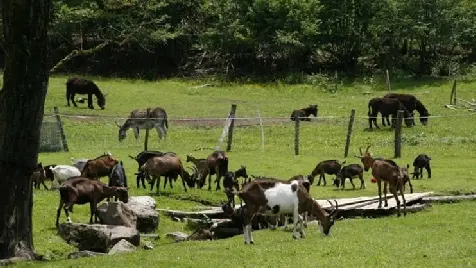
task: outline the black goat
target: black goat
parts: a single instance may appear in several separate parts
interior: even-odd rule
[[[234,188],[238,191],[239,191],[239,187],[238,178],[242,177],[246,180],[248,177],[247,173],[246,168],[245,166],[241,166],[239,169],[234,172],[229,172],[225,173],[223,181],[223,185],[225,193],[228,199],[228,203],[233,205],[233,209],[235,206],[235,195],[233,191],[233,187]]]
[[[355,185],[353,182],[353,177],[357,177],[358,176],[361,183],[360,188],[360,189],[364,189],[366,188],[364,179],[363,178],[363,169],[362,165],[358,164],[349,164],[349,165],[342,167],[341,171],[338,173],[334,184],[338,187],[341,185],[343,190],[345,187],[345,180],[347,177],[355,190]]]
[[[324,187],[326,184],[325,174],[333,175],[337,175],[340,171],[342,166],[347,161],[345,161],[341,163],[337,160],[326,160],[319,162],[308,178],[312,186],[315,176],[319,175],[319,179],[317,185],[319,186],[321,183],[321,179],[323,179],[324,183]]]
[[[127,182],[127,178],[123,165],[122,161],[120,161],[120,163],[114,166],[110,174],[109,175],[109,181],[108,186],[111,187],[123,187],[128,188]],[[117,197],[115,197],[115,201],[117,201]],[[109,197],[108,196],[107,201],[109,201]]]
[[[425,168],[426,169],[428,174],[428,178],[431,178],[431,171],[430,162],[431,158],[428,155],[424,154],[419,154],[415,159],[413,162],[414,169],[413,178],[420,179],[418,178],[423,178],[423,168]]]

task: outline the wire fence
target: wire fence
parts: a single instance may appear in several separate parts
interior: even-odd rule
[[[101,116],[58,114],[61,120],[67,142],[71,151],[85,151],[98,152],[114,150],[139,151],[144,147],[144,130],[140,130],[139,139],[135,139],[133,130],[129,130],[125,140],[119,143],[118,136],[118,126],[124,123],[129,118],[113,116]],[[173,150],[188,151],[222,149],[226,148],[226,139],[230,117],[211,117],[191,118],[169,117],[168,122],[169,126],[167,140],[161,140],[154,129],[150,129],[149,150]],[[266,117],[257,112],[257,116],[242,117],[234,117],[233,151],[252,151],[261,152],[269,150],[278,153],[292,153],[295,149],[296,128],[295,123],[288,117]],[[473,127],[476,123],[476,112],[455,112],[455,114],[445,115],[432,115],[428,117],[429,121],[428,125],[423,126],[415,115],[415,127],[403,127],[401,141],[404,146],[412,146],[416,148],[430,148],[436,145],[457,145],[466,146],[476,144],[476,135]],[[349,125],[350,116],[325,116],[311,117],[311,121],[307,122],[301,121],[299,125],[298,145],[301,153],[317,152],[328,155],[343,154]],[[355,115],[350,141],[351,145],[350,155],[356,152],[357,147],[369,145],[382,147],[392,152],[395,142],[394,129],[382,126],[380,116],[378,120],[380,128],[369,131],[368,116]],[[51,135],[43,135],[42,139],[55,141],[44,144],[56,144],[59,132],[50,130]],[[57,114],[46,114],[43,122],[53,122]],[[55,128],[54,124],[47,123],[50,128]]]

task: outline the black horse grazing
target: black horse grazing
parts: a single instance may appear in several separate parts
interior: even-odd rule
[[[387,98],[398,99],[408,111],[412,116],[412,125],[416,125],[415,124],[413,120],[413,114],[414,110],[418,111],[420,115],[420,121],[422,125],[426,126],[428,122],[428,116],[430,116],[429,112],[421,102],[421,101],[417,99],[414,95],[409,94],[393,93],[389,93],[384,96],[384,98]],[[388,117],[387,120],[388,122]]]
[[[297,117],[300,121],[310,121],[312,120],[308,117],[311,115],[314,115],[314,117],[317,117],[318,108],[317,105],[310,105],[309,107],[296,110],[293,111],[290,118],[294,122]]]
[[[428,118],[430,115],[428,111],[424,105],[423,106],[422,102],[417,99],[415,104],[415,109],[419,112],[420,116],[420,121],[422,125],[426,126],[428,123]]]
[[[70,107],[70,99],[75,107],[77,107],[75,100],[74,101],[75,94],[88,94],[88,108],[94,109],[92,102],[92,97],[93,93],[96,96],[97,102],[101,109],[104,109],[106,101],[105,97],[100,90],[96,84],[92,81],[87,79],[74,77],[68,79],[66,84],[67,88],[66,94],[67,104]]]
[[[380,112],[382,116],[382,125],[386,126],[385,125],[385,119],[387,119],[388,124],[388,118],[391,114],[392,118],[391,126],[394,127],[396,121],[398,110],[404,110],[404,121],[406,126],[410,128],[413,124],[413,120],[411,114],[398,99],[388,98],[381,98],[377,97],[370,100],[368,104],[368,114],[369,126],[372,130],[372,122],[376,128],[380,128],[377,124],[377,116]]]

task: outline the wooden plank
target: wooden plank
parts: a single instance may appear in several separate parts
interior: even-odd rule
[[[431,196],[422,198],[422,202],[425,203],[438,202],[445,203],[449,203],[462,201],[467,200],[476,200],[476,194],[472,194],[474,195],[468,195],[448,196]]]
[[[336,200],[338,204],[340,209],[356,204],[366,203],[370,201],[377,200],[378,200],[378,196],[363,196],[365,197],[349,198],[335,199]],[[319,203],[319,205],[325,209],[329,209],[332,207],[331,206],[327,200],[319,200],[313,199]],[[334,199],[329,199],[332,203],[334,203]]]
[[[383,210],[396,208],[397,204],[395,198],[391,195],[387,195],[388,205],[387,207],[384,207],[384,202],[382,199],[382,208],[378,208],[378,200],[366,206],[361,207],[360,209],[365,210],[370,210],[383,209]],[[427,192],[429,193],[420,193],[406,194],[405,196],[406,202],[407,204],[416,200],[421,199],[426,196],[428,196],[433,193],[431,192]],[[401,196],[399,195],[398,197],[400,201],[401,203],[402,201]]]

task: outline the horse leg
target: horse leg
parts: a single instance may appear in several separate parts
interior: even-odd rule
[[[163,131],[160,125],[158,123],[157,125],[156,123],[155,128],[158,134],[159,138],[159,143],[160,141],[163,137]]]
[[[94,109],[94,107],[92,101],[92,94],[90,93],[88,93],[88,108],[90,109]]]
[[[74,99],[75,97],[75,93],[72,93],[70,96],[72,104],[73,102],[74,107],[77,107],[77,105]]]
[[[136,125],[136,127],[133,127],[133,130],[135,138],[137,141],[139,138],[139,129]]]
[[[425,168],[426,168],[428,174],[428,178],[431,178],[431,168],[429,164],[427,164]]]

